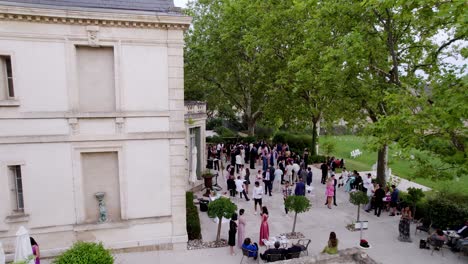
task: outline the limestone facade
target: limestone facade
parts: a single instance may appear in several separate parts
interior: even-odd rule
[[[155,12],[76,8],[56,9],[52,6],[4,5],[0,3],[0,73],[0,91],[3,95],[0,99],[0,240],[7,252],[14,251],[14,235],[22,224],[41,245],[41,256],[53,255],[79,240],[103,242],[107,247],[116,249],[137,247],[170,248],[183,245],[187,240],[185,221],[185,192],[187,184],[186,163],[186,128],[184,123],[183,32],[189,26],[191,19],[177,12]],[[105,201],[110,219],[105,223],[98,223],[99,206],[94,194],[100,191],[106,192]]]

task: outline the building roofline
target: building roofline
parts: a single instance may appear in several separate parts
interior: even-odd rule
[[[184,15],[179,12],[170,13],[164,12],[128,10],[97,8],[83,8],[79,7],[69,8],[53,8],[49,6],[27,5],[12,5],[8,2],[0,1],[0,21],[4,20],[43,23],[68,24],[105,26],[116,27],[130,27],[153,28],[159,28],[188,29],[192,19],[191,17]]]

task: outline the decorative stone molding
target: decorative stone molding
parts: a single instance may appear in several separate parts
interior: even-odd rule
[[[125,119],[121,117],[117,117],[115,120],[116,126],[116,132],[119,133],[123,133],[124,131]]]
[[[70,124],[72,134],[75,135],[79,133],[79,128],[78,119],[76,118],[69,118],[68,120],[69,126]]]
[[[153,13],[119,13],[90,11],[68,10],[56,10],[41,8],[31,8],[7,6],[0,6],[0,21],[13,21],[41,23],[64,24],[90,26],[117,27],[146,28],[173,29],[187,30],[190,26],[191,18],[187,16],[177,14]]]
[[[97,26],[87,26],[86,28],[88,39],[88,44],[92,47],[98,47],[100,46],[99,39],[99,27]]]

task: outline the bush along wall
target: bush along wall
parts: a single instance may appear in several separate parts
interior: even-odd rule
[[[53,262],[55,264],[83,264],[87,263],[104,264],[110,264],[114,263],[114,259],[109,250],[104,248],[104,246],[100,243],[81,242],[77,242],[69,249],[57,257]]]
[[[193,200],[194,200],[194,196],[192,192],[186,192],[186,225],[188,237],[189,240],[200,239],[202,238],[201,233],[200,218],[199,220],[198,208],[194,205]]]

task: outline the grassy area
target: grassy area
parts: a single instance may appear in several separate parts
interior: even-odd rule
[[[372,169],[372,165],[376,163],[377,159],[377,152],[365,148],[365,138],[357,136],[322,136],[319,141],[322,143],[326,141],[331,141],[336,143],[336,148],[334,152],[330,154],[338,158],[344,158],[347,169],[362,171],[368,171]],[[412,180],[425,186],[438,190],[448,189],[455,192],[468,193],[468,175],[457,180],[443,181],[434,181],[427,179],[417,178]],[[412,178],[415,172],[415,169],[410,161],[403,159],[401,159],[395,155],[396,151],[390,147],[389,152],[389,166],[392,170],[392,174],[408,179]],[[350,157],[350,152],[356,149],[360,149],[363,154],[360,156],[354,159]]]

